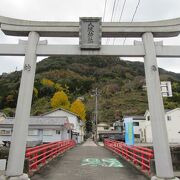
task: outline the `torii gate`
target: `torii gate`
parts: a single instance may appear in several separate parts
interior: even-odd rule
[[[66,55],[92,55],[130,57],[144,57],[144,62],[148,97],[148,101],[151,118],[151,121],[156,168],[157,177],[151,179],[175,179],[172,166],[172,161],[169,148],[165,120],[163,101],[161,95],[159,74],[156,57],[180,57],[180,46],[163,46],[163,44],[154,42],[154,37],[171,37],[178,36],[180,32],[180,18],[176,19],[152,22],[102,22],[102,37],[142,37],[142,43],[137,42],[133,45],[127,45],[123,46],[119,45],[114,46],[110,45],[102,45],[98,48],[86,50],[81,49],[79,45],[49,45],[46,43],[39,42],[39,37],[79,37],[79,22],[44,22],[20,20],[4,17],[0,17],[1,30],[7,35],[18,36],[28,36],[28,41],[26,42],[20,41],[19,44],[0,44],[0,55],[7,56],[25,56],[18,99],[17,105],[11,145],[10,149],[6,175],[10,179],[28,179],[28,176],[23,175],[23,171],[26,145],[26,141],[28,130],[28,120],[30,116],[31,103],[36,65],[36,57],[39,56]]]

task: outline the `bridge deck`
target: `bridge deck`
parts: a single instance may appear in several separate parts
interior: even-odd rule
[[[64,154],[64,156],[58,158],[45,167],[46,168],[41,169],[39,173],[34,175],[31,179],[34,180],[45,180],[43,179],[52,180],[95,180],[127,180],[131,179],[146,180],[146,178],[142,175],[135,169],[133,168],[122,159],[114,155],[103,147],[97,146],[90,140],[82,145],[78,146],[75,148]]]

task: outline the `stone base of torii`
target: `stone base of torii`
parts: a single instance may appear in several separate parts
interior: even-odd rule
[[[10,177],[4,176],[0,176],[0,180],[30,180],[30,179],[27,174],[23,174],[20,176]]]

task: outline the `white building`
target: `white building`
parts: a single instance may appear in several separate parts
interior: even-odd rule
[[[45,143],[64,140],[73,139],[78,143],[82,143],[84,140],[84,125],[83,123],[77,115],[69,111],[60,108],[55,110],[54,110],[43,115],[34,117],[30,117],[29,122],[29,127],[27,143],[29,146],[34,145],[41,143]],[[0,144],[3,142],[10,142],[13,128],[14,118],[6,118],[2,115],[0,118]]]
[[[50,112],[43,114],[43,116],[58,117],[56,116],[60,117],[65,116],[68,118],[70,125],[71,123],[73,127],[72,130],[73,134],[72,138],[78,143],[82,143],[84,140],[84,123],[83,123],[78,115],[74,113],[69,111],[62,108],[57,108],[59,109],[56,109]]]
[[[123,117],[123,121],[124,120],[127,118],[131,118],[133,122],[134,137],[135,142],[140,142],[143,137],[142,130],[143,125],[144,127],[145,117],[143,116],[127,116]]]
[[[168,134],[168,138],[170,143],[180,143],[180,108],[175,108],[177,109],[169,110],[165,110],[165,120]],[[145,120],[143,125],[141,125],[142,130],[143,134],[143,141],[146,142],[152,142],[152,135],[151,126],[150,115],[149,111],[146,111],[145,116],[146,120]]]
[[[29,122],[29,128],[27,142],[28,146],[30,146],[38,144],[51,142],[65,140],[71,139],[71,126],[69,122],[67,117],[52,117],[38,116],[36,117],[30,117]],[[12,131],[13,131],[14,118],[7,118],[1,121],[0,122],[0,143],[4,142],[8,142],[8,144],[11,140]],[[68,123],[68,127],[67,125]]]
[[[0,121],[4,120],[6,117],[4,113],[0,112]]]

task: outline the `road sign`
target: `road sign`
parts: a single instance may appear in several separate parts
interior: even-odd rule
[[[100,49],[101,43],[102,30],[101,25],[101,18],[95,17],[97,18],[91,18],[82,17],[81,19],[80,17],[80,22],[79,37],[80,37],[79,41],[80,47],[81,49],[94,50]]]

